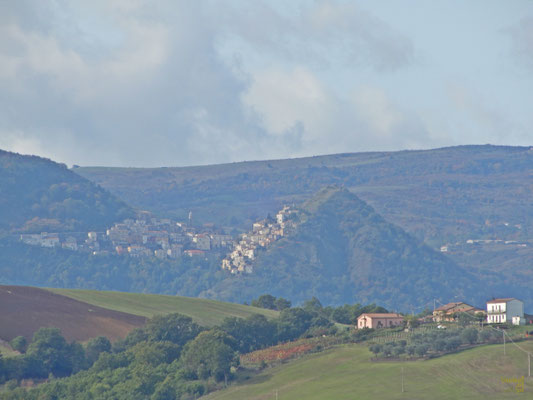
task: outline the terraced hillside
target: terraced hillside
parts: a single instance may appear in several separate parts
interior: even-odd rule
[[[371,362],[368,347],[361,345],[348,345],[305,357],[301,359],[266,370],[255,376],[240,376],[241,381],[225,390],[201,398],[205,400],[264,400],[277,398],[281,400],[300,399],[312,400],[333,399],[372,399],[376,400],[387,399],[475,400],[528,399],[533,397],[533,378],[527,378],[527,354],[507,344],[507,356],[503,355],[502,345],[483,346],[462,352],[427,361],[405,362]],[[524,376],[524,392],[517,392],[516,383],[508,383],[509,380],[519,379]],[[533,341],[519,344],[528,351],[533,351]],[[405,391],[402,393],[402,370]]]

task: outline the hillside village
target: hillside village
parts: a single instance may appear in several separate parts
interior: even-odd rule
[[[222,269],[227,270],[234,274],[245,272],[252,272],[251,262],[255,259],[259,250],[264,249],[280,238],[294,232],[296,225],[296,210],[286,205],[276,214],[275,219],[269,217],[254,223],[250,232],[241,234],[237,241],[230,235],[220,232],[208,223],[201,228],[193,227],[191,214],[188,222],[179,222],[168,219],[155,218],[152,214],[146,211],[140,211],[136,219],[128,219],[115,224],[104,232],[86,232],[23,234],[19,238],[24,244],[53,248],[59,248],[99,255],[115,254],[136,257],[151,257],[176,259],[183,256],[196,257],[214,253],[227,256],[222,261]]]
[[[222,269],[230,271],[233,275],[244,272],[249,273],[253,272],[252,262],[256,257],[259,250],[266,248],[281,237],[289,235],[295,231],[297,224],[297,210],[288,206],[284,206],[276,215],[276,219],[268,218],[254,223],[251,232],[242,234],[238,243],[234,242],[232,250],[222,261]]]
[[[116,254],[134,257],[149,257],[154,256],[161,259],[169,258],[174,259],[184,256],[203,256],[210,252],[225,252],[233,242],[232,236],[220,232],[211,227],[196,228],[192,226],[191,217],[187,223],[174,221],[170,219],[161,219],[153,217],[151,213],[142,210],[136,219],[127,219],[120,223],[115,224],[104,232],[56,233],[24,234],[20,235],[20,240],[26,244],[52,248],[58,247],[74,251],[88,252],[94,255]]]

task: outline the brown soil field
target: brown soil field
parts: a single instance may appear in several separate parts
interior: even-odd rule
[[[30,341],[35,331],[42,327],[55,327],[60,329],[64,337],[70,341],[74,340],[82,342],[98,336],[105,336],[113,341],[125,337],[132,329],[144,325],[146,318],[122,312],[115,311],[99,307],[82,302],[35,287],[13,286],[0,286],[0,339],[8,341],[19,335],[25,337]]]

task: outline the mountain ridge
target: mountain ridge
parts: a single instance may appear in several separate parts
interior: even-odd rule
[[[132,215],[133,211],[130,207],[103,188],[71,171],[66,166],[45,158],[34,156],[27,156],[0,150],[0,230],[24,232],[91,230],[102,229],[111,223]]]
[[[219,283],[204,295],[244,301],[252,292],[259,293],[269,290],[272,294],[292,299],[296,302],[302,302],[314,295],[327,304],[360,303],[374,302],[402,311],[429,303],[436,299],[443,301],[456,297],[480,303],[484,300],[481,287],[474,276],[440,253],[433,250],[396,226],[388,222],[371,207],[345,188],[328,186],[301,206],[299,213],[301,221],[296,229],[296,233],[278,241],[256,259],[252,274],[229,278]]]

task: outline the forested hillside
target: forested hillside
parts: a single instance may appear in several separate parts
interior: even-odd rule
[[[197,221],[236,225],[246,228],[254,219],[275,211],[285,202],[309,198],[327,184],[343,185],[375,208],[378,213],[424,241],[432,243],[482,236],[504,235],[516,238],[526,238],[533,229],[533,206],[529,200],[533,195],[533,186],[529,183],[533,174],[533,152],[527,147],[487,146],[462,146],[430,150],[342,154],[283,160],[259,161],[207,166],[174,168],[75,168],[77,173],[101,185],[133,205],[165,215],[185,217],[191,209]]]
[[[56,163],[50,160],[34,156],[25,156],[0,150],[0,230],[7,230],[24,232],[93,230],[103,229],[112,223],[132,215],[132,209],[105,190],[93,183],[69,170],[65,165]]]
[[[327,304],[336,304],[360,302],[376,302],[390,308],[404,310],[432,303],[434,298],[444,302],[457,297],[480,305],[489,294],[487,288],[482,285],[474,275],[460,267],[442,254],[433,250],[398,227],[386,221],[367,204],[345,189],[331,187],[323,190],[302,206],[299,214],[302,221],[296,233],[279,241],[256,259],[253,274],[237,277],[231,277],[216,285],[208,294],[217,298],[241,301],[251,297],[253,293],[270,292],[300,302],[315,295]]]
[[[311,197],[324,186],[332,184],[343,186],[373,207],[384,218],[436,249],[446,244],[465,243],[470,239],[496,239],[504,241],[520,241],[533,248],[533,151],[528,147],[518,147],[485,145],[452,147],[431,150],[342,154],[283,160],[259,161],[196,167],[139,169],[129,168],[76,168],[76,172],[101,185],[133,205],[164,215],[186,218],[191,209],[195,223],[212,222],[221,225],[248,229],[253,221],[274,213],[284,204],[297,203]],[[448,255],[465,268],[475,267],[483,270],[485,275],[492,273],[503,274],[510,286],[531,283],[531,252],[524,247],[508,246],[503,249],[490,246],[471,246],[457,251],[449,251]]]

